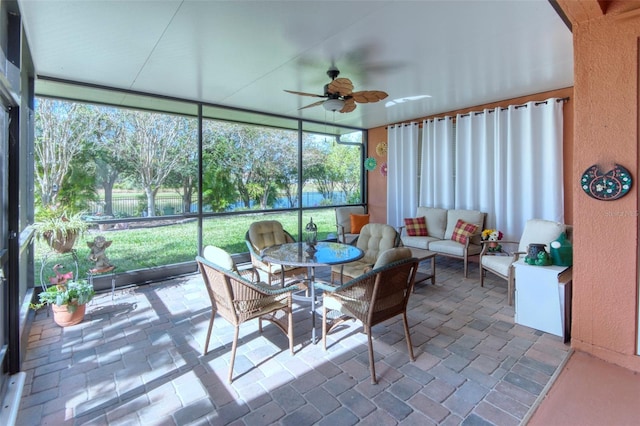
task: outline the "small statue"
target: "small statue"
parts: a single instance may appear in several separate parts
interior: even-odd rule
[[[56,275],[55,277],[51,277],[49,278],[51,285],[64,286],[68,280],[73,280],[73,272],[69,272],[65,273],[59,272],[58,269],[64,269],[64,266],[61,264],[57,264],[53,266],[53,270]]]
[[[112,244],[112,241],[108,241],[102,236],[96,236],[93,242],[86,242],[91,251],[88,257],[89,261],[95,262],[95,267],[91,272],[104,272],[107,270],[115,268],[110,263],[105,253],[106,249]]]

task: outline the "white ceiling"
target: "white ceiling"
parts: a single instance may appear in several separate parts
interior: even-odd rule
[[[109,0],[18,0],[38,76],[76,81],[321,121],[368,128],[573,85],[572,34],[547,0],[457,1],[235,1],[172,0],[121,1]],[[323,94],[323,85],[331,81],[325,72],[333,62],[354,84],[356,90],[384,90],[390,97],[378,103],[359,105],[354,112],[345,114],[326,112],[321,106],[297,110],[319,99],[288,94],[283,89]],[[386,107],[387,101],[426,94],[432,97]]]

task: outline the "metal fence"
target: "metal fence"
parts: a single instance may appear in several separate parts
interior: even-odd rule
[[[115,218],[133,217],[147,217],[147,200],[145,195],[134,197],[114,197],[112,200],[112,213]],[[155,203],[156,209],[155,216],[180,214],[184,212],[182,198],[178,195],[160,195],[156,197]],[[321,193],[309,191],[302,194],[302,202],[304,207],[316,207],[322,205],[324,198]],[[91,215],[99,216],[104,215],[104,201],[99,201],[90,203]],[[294,206],[290,206],[289,200],[285,197],[278,197],[273,206],[275,208],[297,208],[297,201]],[[333,192],[331,200],[331,204],[338,204],[347,202],[343,192]],[[244,204],[240,201],[229,206],[228,210],[244,209]],[[197,211],[197,198],[193,197],[189,208],[192,213]],[[252,201],[250,208],[255,207]],[[204,205],[205,211],[207,211],[208,206]]]
[[[112,199],[112,212],[114,217],[143,217],[148,216],[147,211],[147,201],[146,196],[141,196],[137,197],[117,197]],[[156,216],[161,215],[169,215],[178,214],[183,212],[183,198],[177,195],[173,196],[162,195],[157,197],[155,201],[156,211]],[[104,201],[99,201],[90,203],[91,214],[100,215],[104,214]],[[194,198],[191,205],[195,205],[196,202]]]

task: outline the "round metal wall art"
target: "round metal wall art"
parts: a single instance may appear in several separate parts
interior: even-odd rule
[[[613,169],[603,173],[598,165],[595,164],[591,166],[582,174],[580,184],[585,193],[591,197],[598,200],[609,201],[618,199],[624,196],[630,191],[632,184],[632,177],[628,170],[616,163]]]
[[[385,162],[381,164],[380,169],[381,174],[386,177],[388,173],[388,169],[387,162]]]
[[[366,159],[364,165],[366,170],[368,171],[372,171],[376,168],[377,164],[376,158],[370,157]]]
[[[385,142],[381,142],[377,144],[376,148],[376,152],[378,156],[385,156],[387,153],[387,143]]]

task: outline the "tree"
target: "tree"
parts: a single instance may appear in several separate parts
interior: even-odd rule
[[[331,170],[329,174],[336,179],[336,185],[343,194],[347,202],[352,198],[354,194],[358,193],[360,188],[361,168],[358,166],[361,160],[360,149],[354,146],[336,144],[328,155],[326,164],[329,170]]]
[[[316,134],[311,137],[305,139],[303,149],[304,154],[303,159],[303,188],[308,183],[312,183],[317,191],[320,192],[324,200],[330,200],[333,193],[333,185],[334,179],[330,174],[329,164],[326,160],[331,148],[331,144],[323,137],[318,137]]]
[[[155,196],[169,175],[179,162],[179,158],[183,155],[182,142],[186,126],[185,119],[180,117],[139,111],[124,111],[122,124],[126,130],[118,135],[119,156],[133,171],[144,190],[147,201],[147,216],[156,216]]]
[[[224,168],[229,174],[230,178],[242,202],[246,208],[250,207],[252,201],[257,201],[263,209],[274,202],[277,196],[277,187],[285,180],[284,173],[291,173],[290,161],[297,155],[297,137],[295,132],[245,125],[218,123],[214,135],[215,139],[214,143],[220,146],[223,152],[217,158],[218,167]]]
[[[86,147],[88,140],[92,135],[96,124],[96,114],[94,108],[84,104],[67,102],[45,98],[40,98],[37,100],[35,121],[36,125],[34,146],[35,150],[35,181],[40,201],[44,209],[55,205],[61,189],[63,188],[73,160],[77,156],[81,154]]]
[[[112,201],[113,189],[120,175],[126,171],[126,163],[118,161],[119,153],[119,146],[118,141],[122,139],[122,133],[124,128],[123,123],[124,118],[120,109],[104,108],[99,108],[98,121],[96,127],[95,135],[94,158],[96,166],[97,185],[103,187],[104,197],[104,206],[103,213],[107,215],[114,215]]]
[[[178,160],[165,182],[165,186],[168,186],[176,190],[182,199],[182,212],[190,212],[193,196],[197,188],[198,164],[198,154],[197,150],[198,146],[197,121],[190,118],[184,118],[184,128],[179,134],[179,138],[178,142],[182,148]]]

